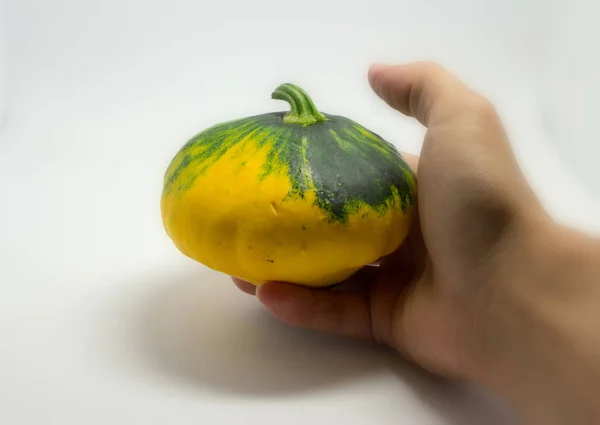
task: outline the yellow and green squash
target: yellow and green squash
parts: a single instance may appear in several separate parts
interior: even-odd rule
[[[243,279],[256,285],[269,281],[283,281],[321,288],[341,282],[363,267],[396,250],[406,237],[415,215],[416,191],[415,174],[394,146],[352,120],[319,112],[305,91],[293,84],[281,84],[271,96],[289,103],[291,111],[267,113],[219,124],[202,131],[187,142],[172,160],[165,174],[161,202],[162,218],[167,234],[182,253],[212,269]]]

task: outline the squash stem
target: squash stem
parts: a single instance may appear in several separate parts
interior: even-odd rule
[[[286,124],[298,124],[304,126],[309,126],[321,122],[327,121],[327,119],[322,113],[318,111],[308,94],[302,88],[290,83],[286,83],[279,86],[272,94],[272,99],[283,100],[289,103],[291,110],[285,115],[283,119]]]

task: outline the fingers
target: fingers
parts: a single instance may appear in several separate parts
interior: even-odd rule
[[[437,64],[426,62],[412,63],[414,64],[392,66],[388,65],[373,65],[369,71],[369,81],[376,94],[392,107],[406,115],[414,117],[426,126],[436,121],[452,115],[462,113],[461,108],[479,107],[486,100],[467,87],[458,79]]]
[[[257,297],[276,318],[291,325],[350,337],[368,339],[372,339],[372,330],[368,298],[352,292],[334,291],[315,289],[284,283],[266,283],[258,288]]]
[[[256,286],[252,284],[237,278],[233,277],[232,278],[232,279],[234,283],[239,289],[245,293],[252,295],[255,295],[256,291]]]

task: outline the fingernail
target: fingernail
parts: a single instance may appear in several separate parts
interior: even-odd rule
[[[261,301],[261,297],[262,289],[264,285],[265,284],[258,284],[256,288],[255,294],[258,300]]]
[[[269,286],[274,283],[276,283],[277,282],[273,282],[269,281],[270,282],[265,282],[261,284],[257,285],[255,293],[256,296],[259,301],[263,302],[264,300],[263,296],[265,289],[266,289],[268,293],[268,288],[265,288],[265,286]]]

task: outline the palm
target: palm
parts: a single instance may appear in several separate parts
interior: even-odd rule
[[[397,254],[388,259],[388,265],[384,264],[373,285],[370,297],[371,301],[371,315],[375,324],[374,332],[383,327],[390,330],[383,341],[398,350],[406,357],[439,374],[449,376],[457,376],[462,375],[464,355],[468,346],[467,335],[471,334],[473,321],[470,306],[463,302],[459,302],[452,294],[452,286],[441,278],[425,248],[420,231],[415,231]],[[394,300],[392,309],[386,310],[390,298]]]
[[[417,226],[400,249],[382,262],[381,267],[374,270],[364,270],[339,289],[347,291],[357,291],[367,297],[369,307],[370,333],[369,338],[388,345],[401,352],[404,356],[437,373],[449,376],[458,376],[463,369],[461,362],[467,345],[466,335],[470,334],[471,315],[469,306],[453,301],[449,282],[441,281],[440,274],[436,272],[424,242],[420,227]]]

